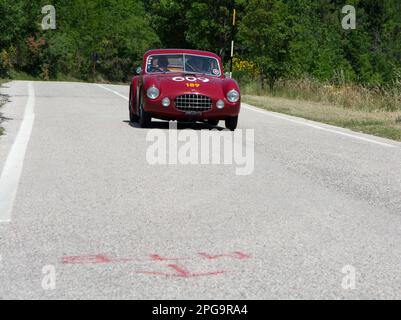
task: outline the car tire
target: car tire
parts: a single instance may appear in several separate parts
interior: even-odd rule
[[[136,115],[130,110],[129,114],[130,118],[130,122],[133,123],[138,123],[139,119],[140,118]]]
[[[132,110],[132,93],[130,89],[129,102],[129,118],[131,123],[137,123],[139,120],[139,116],[136,115]]]
[[[225,127],[231,131],[235,131],[237,127],[238,123],[238,116],[234,116],[236,117],[230,117],[225,120]]]
[[[140,94],[139,111],[140,114],[139,119],[139,124],[141,127],[142,128],[149,128],[151,125],[151,121],[152,119],[150,114],[144,110],[143,103],[143,99],[142,94]]]
[[[217,126],[219,124],[219,120],[207,120],[206,123],[212,126]]]

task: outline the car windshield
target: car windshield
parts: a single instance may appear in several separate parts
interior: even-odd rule
[[[179,72],[210,75],[216,76],[220,76],[221,72],[219,64],[217,59],[210,57],[186,54],[162,54],[158,55],[150,55],[147,60],[146,73],[172,73]]]

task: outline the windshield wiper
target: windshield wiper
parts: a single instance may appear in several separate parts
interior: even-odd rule
[[[199,72],[189,72],[187,71],[183,73],[186,75],[197,75],[206,76],[210,76],[211,74]]]

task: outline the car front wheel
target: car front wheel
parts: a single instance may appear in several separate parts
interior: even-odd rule
[[[132,93],[130,89],[129,102],[129,118],[131,123],[137,122],[139,121],[139,117],[133,112],[132,107]]]
[[[235,131],[237,127],[238,121],[238,116],[234,116],[236,117],[230,117],[225,120],[225,127],[230,130],[233,131]]]
[[[140,110],[139,123],[142,128],[149,128],[151,125],[151,121],[152,119],[150,114],[144,110],[143,101],[142,95],[140,95],[140,104],[139,102]]]

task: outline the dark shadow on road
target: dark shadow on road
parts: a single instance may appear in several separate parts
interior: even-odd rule
[[[0,92],[0,109],[5,103],[10,102],[10,96],[6,94],[4,94]],[[4,117],[2,113],[0,111],[0,125],[3,121],[7,120],[11,120],[11,119]],[[8,88],[8,87],[0,85],[0,91],[3,88]],[[0,136],[2,131],[2,130],[0,127]]]
[[[217,126],[213,126],[206,123],[196,122],[178,122],[177,127],[178,130],[190,129],[195,130],[216,130],[220,131],[225,130],[225,128]],[[169,128],[169,122],[165,121],[152,121],[150,128],[151,129],[157,129],[168,130]],[[139,123],[133,123],[127,120],[122,121],[127,124],[131,127],[137,129],[145,129],[140,127]]]

